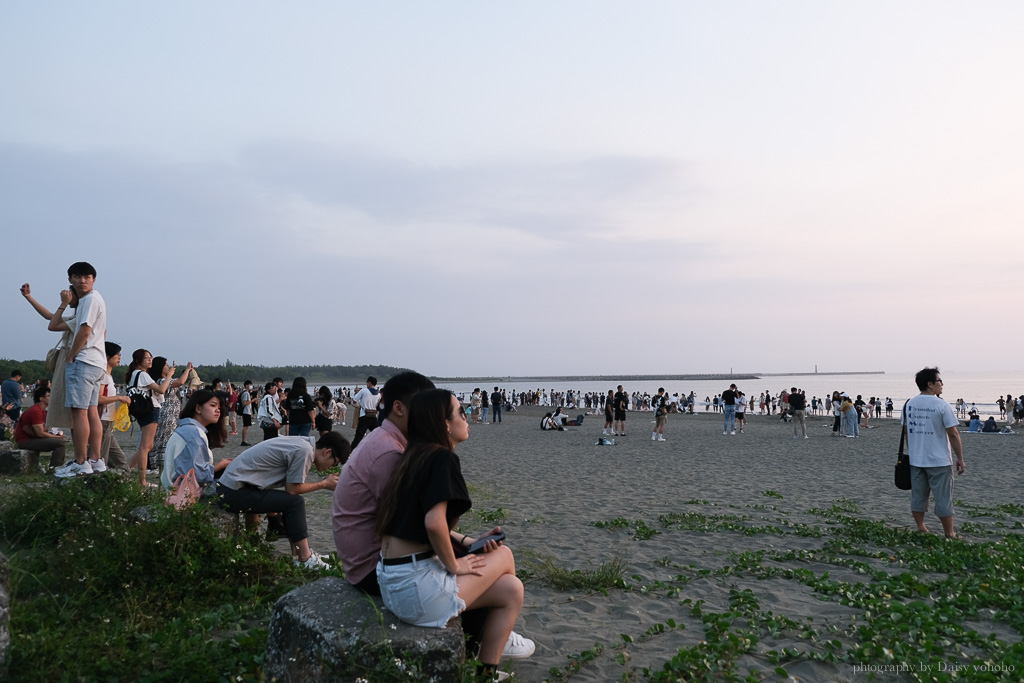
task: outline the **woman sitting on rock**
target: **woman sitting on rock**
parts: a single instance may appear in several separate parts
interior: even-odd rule
[[[479,657],[489,675],[498,665],[522,604],[525,589],[516,575],[514,558],[509,548],[490,540],[479,554],[464,554],[475,540],[453,530],[460,516],[472,507],[454,447],[469,437],[466,412],[451,391],[427,390],[414,397],[409,410],[407,447],[382,495],[377,528],[382,540],[377,576],[385,606],[403,621],[416,625],[440,628],[465,609],[488,608]]]

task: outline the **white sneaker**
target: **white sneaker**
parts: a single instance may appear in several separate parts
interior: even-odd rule
[[[296,559],[294,560],[294,564],[311,570],[318,570],[329,569],[330,567],[322,558],[321,556],[312,551],[310,556],[307,560],[303,562]]]
[[[80,465],[72,460],[71,462],[63,466],[59,467],[55,471],[55,476],[65,478],[75,477],[79,475],[88,475],[94,473],[88,461]]]
[[[86,460],[92,469],[93,473],[101,473],[107,470],[104,460],[101,458],[97,460]]]
[[[736,433],[736,432],[734,429],[732,432],[731,430],[731,435],[735,435]]]
[[[657,441],[662,442],[666,441],[663,436],[662,436],[658,438]]]
[[[525,638],[513,630],[509,636],[503,651],[502,658],[521,659],[530,657],[535,651],[535,644],[532,640]]]
[[[723,431],[723,435],[728,435],[728,432],[727,431]]]
[[[653,441],[657,440],[657,438],[656,434],[652,434],[651,440]]]

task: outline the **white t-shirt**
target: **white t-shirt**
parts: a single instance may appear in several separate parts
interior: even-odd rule
[[[908,435],[908,448],[910,464],[916,467],[943,467],[953,464],[948,436],[945,429],[959,425],[959,421],[952,407],[938,396],[919,394],[908,401],[905,410],[905,416]],[[905,420],[901,412],[901,423]]]
[[[156,383],[148,373],[140,370],[135,370],[130,376],[128,384],[129,389],[135,386],[140,389],[145,389],[149,388],[154,407],[158,408],[162,406],[163,399],[163,395],[152,391],[151,385],[156,385]],[[138,376],[138,381],[136,386],[136,376]]]
[[[100,396],[117,396],[117,391],[116,385],[110,373],[106,373],[101,381],[100,388]],[[101,421],[112,421],[120,404],[119,402],[114,402],[102,406]]]
[[[90,331],[87,341],[74,360],[102,368],[106,368],[105,340],[106,336],[106,321],[105,302],[98,292],[94,290],[80,300],[73,322],[73,332],[72,343],[80,327],[85,324],[89,325]]]

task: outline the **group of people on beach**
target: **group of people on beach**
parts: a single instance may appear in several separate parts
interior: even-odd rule
[[[205,498],[252,521],[259,515],[268,514],[269,533],[288,537],[295,563],[311,570],[327,567],[325,559],[309,548],[304,494],[325,488],[334,491],[333,521],[336,545],[350,582],[364,592],[382,596],[386,606],[404,622],[441,628],[456,614],[464,613],[464,626],[477,645],[483,673],[501,680],[508,675],[496,670],[503,657],[529,657],[536,645],[512,630],[523,601],[523,584],[515,575],[515,562],[499,527],[476,539],[457,531],[459,519],[472,505],[455,448],[469,437],[468,415],[460,400],[419,373],[405,372],[390,378],[380,393],[373,378],[352,398],[361,411],[354,447],[332,428],[335,403],[327,386],[310,397],[303,378],[296,378],[286,396],[281,378],[267,383],[261,394],[247,380],[238,392],[217,380],[205,388],[190,362],[177,377],[175,365],[143,348],[134,352],[124,377],[129,394],[119,396],[111,372],[120,365],[121,346],[107,340],[105,301],[95,289],[96,270],[82,261],[67,269],[71,288],[61,292],[61,305],[52,313],[35,300],[27,283],[21,293],[48,322],[49,328],[64,335],[57,349],[53,383],[60,379],[60,404],[69,409],[74,458],[63,465],[62,434],[45,432],[48,421],[66,419],[46,412],[55,391],[47,383],[33,392],[37,407],[26,411],[23,425],[19,401],[16,425],[25,427],[24,444],[52,450],[57,477],[87,476],[106,471],[108,457],[125,459],[112,436],[113,410],[123,403],[140,428],[139,447],[125,465],[138,469],[142,486],[156,486],[146,481],[150,453],[164,433],[162,483],[170,490],[193,477]],[[224,445],[233,413],[242,418],[242,454],[214,461],[212,450]],[[245,441],[255,413],[265,439],[254,446]],[[328,474],[318,481],[306,481],[312,468],[322,473],[345,464],[340,474]],[[20,371],[11,378],[22,395]],[[290,435],[278,434],[287,423]]]

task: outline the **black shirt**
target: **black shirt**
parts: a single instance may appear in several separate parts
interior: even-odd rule
[[[791,393],[788,397],[788,401],[791,409],[795,411],[798,410],[804,410],[806,405],[804,395],[797,393]]]
[[[298,426],[310,423],[309,411],[313,409],[314,405],[311,397],[307,394],[301,394],[303,395],[290,397],[288,401],[288,411],[291,424]]]
[[[430,544],[425,525],[425,516],[438,502],[447,501],[446,514],[449,531],[457,518],[471,508],[471,502],[461,470],[459,458],[452,452],[443,448],[439,448],[428,456],[421,469],[411,482],[407,476],[399,493],[399,504],[386,534],[414,542]]]
[[[735,405],[736,401],[736,394],[733,390],[729,389],[725,391],[721,394],[722,399],[721,402],[725,405]]]

